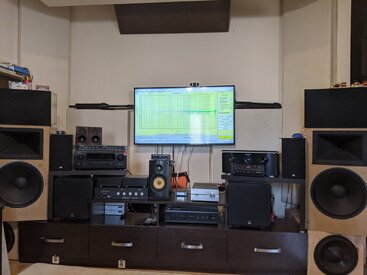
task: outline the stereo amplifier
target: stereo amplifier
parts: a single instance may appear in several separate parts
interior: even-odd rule
[[[88,169],[92,170],[97,169],[102,169],[100,170],[108,169],[112,170],[117,169],[127,169],[127,146],[116,146],[94,145],[78,145],[74,151],[74,164],[73,162],[74,169]]]
[[[116,199],[137,200],[147,200],[148,198],[148,188],[140,188],[128,187],[124,188],[106,187],[97,187],[94,189],[95,199]]]
[[[218,224],[219,218],[219,212],[217,206],[187,206],[171,205],[167,205],[165,212],[165,223],[184,223],[207,224]]]

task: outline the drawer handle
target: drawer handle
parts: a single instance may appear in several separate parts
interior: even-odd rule
[[[199,243],[201,244],[196,245],[190,244],[186,244],[183,242],[181,243],[181,247],[182,249],[195,250],[200,250],[204,249],[203,244]]]
[[[55,239],[42,237],[40,239],[44,241],[45,243],[54,244],[62,244],[66,241],[62,238],[58,239]]]
[[[275,254],[279,254],[281,253],[281,249],[279,248],[272,248],[268,249],[264,248],[254,248],[254,252],[257,253],[262,253]]]
[[[133,247],[133,242],[120,242],[112,241],[111,244],[111,246],[116,247],[121,247],[128,248]]]

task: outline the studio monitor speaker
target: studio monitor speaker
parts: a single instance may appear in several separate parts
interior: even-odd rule
[[[49,168],[49,147],[50,127],[34,126],[0,125],[0,198],[6,206],[3,213],[3,220],[8,221],[41,220],[47,219],[48,174]]]
[[[80,126],[76,126],[75,143],[75,145],[102,145],[102,127],[94,127]]]
[[[321,131],[318,129],[305,129],[306,140],[308,141],[307,158],[308,173],[307,184],[307,226],[309,230],[329,232],[339,234],[363,236],[367,236],[367,227],[366,223],[367,219],[367,187],[366,183],[367,179],[367,130],[363,129],[358,129],[358,131],[347,129],[326,129]]]
[[[307,275],[314,275],[322,274],[333,275],[364,275],[364,270],[366,242],[366,237],[360,237],[344,235],[333,234],[317,231],[308,231],[308,264]]]
[[[172,172],[172,166],[170,161],[167,155],[152,155],[152,159],[149,162],[149,189],[148,196],[150,200],[166,200],[170,199],[170,195]]]

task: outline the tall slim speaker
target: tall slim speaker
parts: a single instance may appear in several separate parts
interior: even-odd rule
[[[281,169],[283,178],[287,178],[304,179],[305,177],[305,171],[306,167],[305,160],[305,139],[286,138],[282,138],[282,158]]]
[[[363,275],[364,271],[366,243],[366,238],[364,237],[344,235],[334,234],[316,231],[308,231],[308,275],[328,274],[329,275]]]
[[[150,200],[166,200],[170,199],[170,195],[172,172],[172,167],[171,162],[168,155],[152,155],[152,158],[149,162],[149,189],[148,196]]]
[[[50,139],[50,162],[49,167],[50,171],[70,171],[72,168],[72,161],[73,137],[72,135],[58,134],[51,134]]]
[[[339,234],[362,236],[367,236],[367,227],[366,223],[367,219],[367,187],[366,183],[367,179],[367,129],[321,129],[305,129],[305,135],[308,142],[307,159],[308,170],[307,189],[307,226],[309,230],[329,232]]]
[[[3,215],[5,221],[43,220],[47,219],[48,174],[49,168],[49,149],[50,127],[34,126],[0,125],[0,198],[5,204]]]

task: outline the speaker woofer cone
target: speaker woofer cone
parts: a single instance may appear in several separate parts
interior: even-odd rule
[[[346,219],[351,218],[359,214],[365,209],[367,202],[367,186],[363,179],[357,174],[351,170],[342,168],[332,168],[324,171],[317,175],[311,184],[310,192],[312,200],[316,207],[324,214],[333,218],[340,219]]]
[[[314,259],[317,266],[323,273],[330,275],[346,275],[350,273],[357,266],[358,260],[358,252],[354,244],[348,239],[342,236],[336,235],[331,235],[321,240],[316,246],[314,252]]]
[[[43,177],[39,170],[34,166],[28,163],[27,162],[14,162],[8,163],[0,168],[0,199],[4,202],[6,206],[13,208],[19,208],[26,207],[30,205],[36,201],[40,196],[42,194],[44,182]]]

